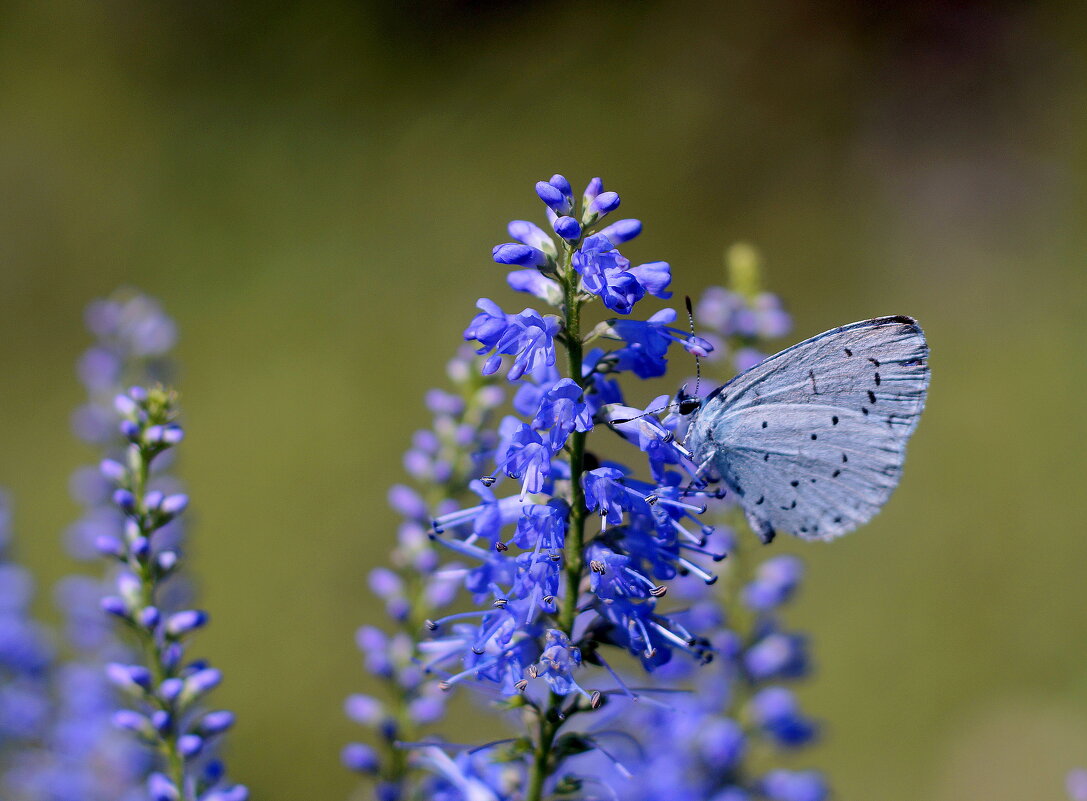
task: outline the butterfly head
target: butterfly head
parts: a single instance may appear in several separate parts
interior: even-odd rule
[[[682,386],[677,392],[675,401],[679,414],[683,416],[691,415],[701,407],[702,403],[702,399],[688,394],[686,390],[686,386]]]

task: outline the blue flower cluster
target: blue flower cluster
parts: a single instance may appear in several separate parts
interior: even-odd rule
[[[640,234],[642,223],[631,218],[605,224],[605,218],[619,207],[620,197],[594,178],[576,203],[569,181],[558,175],[536,186],[554,236],[529,221],[514,221],[507,228],[514,241],[493,248],[495,262],[516,267],[507,277],[510,287],[541,299],[559,313],[548,314],[529,308],[512,315],[490,299],[482,298],[464,336],[477,344],[484,375],[497,375],[503,368],[514,387],[513,412],[499,422],[493,446],[484,455],[492,470],[470,485],[480,502],[449,511],[433,504],[432,538],[461,563],[461,584],[477,608],[431,622],[432,637],[418,644],[420,664],[446,691],[465,682],[534,712],[538,730],[521,745],[530,755],[526,797],[533,801],[559,785],[554,775],[565,758],[578,750],[558,731],[569,717],[601,706],[607,694],[625,687],[611,661],[631,655],[652,672],[682,653],[696,664],[713,659],[713,644],[666,603],[669,584],[684,577],[710,585],[717,579],[712,566],[725,555],[711,546],[713,530],[699,520],[712,494],[691,485],[695,469],[673,431],[654,416],[626,403],[619,379],[624,372],[643,379],[664,374],[671,345],[678,344],[694,355],[706,355],[713,346],[705,339],[672,327],[676,313],[667,308],[642,321],[611,317],[583,332],[583,312],[598,300],[610,312],[628,316],[646,297],[669,298],[670,266],[661,260],[635,266],[617,249]],[[638,478],[628,465],[601,459],[585,448],[589,433],[607,427],[641,452],[648,478]],[[426,761],[450,780],[454,764],[463,775],[478,759],[440,759],[432,753]],[[668,404],[665,397],[648,404],[651,412]],[[511,491],[500,490],[507,478],[515,483]],[[485,781],[469,772],[462,781]]]
[[[789,333],[793,322],[778,296],[760,289],[761,264],[759,254],[749,245],[740,243],[732,246],[726,254],[729,287],[710,287],[703,294],[696,308],[698,323],[710,329],[704,336],[715,345],[714,353],[709,357],[711,361],[730,360],[737,373],[749,369],[765,357],[762,346]]]
[[[105,673],[106,663],[131,659],[129,648],[120,642],[108,620],[98,611],[99,600],[108,589],[100,578],[76,573],[60,579],[53,593],[64,619],[64,651],[50,668],[48,718],[38,739],[15,759],[3,778],[8,795],[20,801],[110,801],[146,798],[145,780],[152,762],[147,752],[111,724],[117,701]],[[168,379],[174,369],[168,354],[178,338],[175,324],[154,299],[131,290],[121,290],[109,298],[90,303],[84,321],[96,340],[80,359],[76,370],[88,396],[72,417],[73,430],[80,439],[118,459],[126,444],[119,432],[112,398],[130,383],[150,383]],[[77,469],[70,482],[71,494],[84,510],[79,520],[67,529],[65,540],[70,554],[80,561],[97,560],[96,540],[121,530],[125,519],[112,503],[113,487],[94,464]],[[176,493],[177,483],[161,472],[152,480],[157,490]],[[161,536],[176,545],[181,536],[180,523],[175,520]],[[181,582],[174,582],[171,593],[180,595]],[[169,460],[164,457],[155,467],[164,466]]]
[[[752,776],[749,754],[759,752],[764,756],[777,750],[784,758],[815,740],[819,727],[801,712],[797,699],[786,684],[807,675],[809,668],[806,639],[782,627],[777,611],[794,597],[803,572],[799,559],[789,555],[770,558],[759,565],[753,578],[735,592],[726,621],[720,596],[709,591],[692,598],[687,616],[713,632],[710,637],[717,658],[712,666],[697,671],[669,670],[642,692],[642,703],[617,707],[616,715],[607,720],[606,727],[631,733],[634,743],[617,743],[613,757],[624,765],[631,778],[611,785],[622,801],[647,801],[664,797],[685,801],[750,801],[757,798],[772,801],[825,801],[829,791],[821,773],[774,768]],[[597,751],[582,772],[591,774],[611,761]],[[730,583],[743,560],[733,547],[725,583]],[[686,684],[690,693],[659,695],[653,691]]]
[[[355,741],[342,750],[341,759],[349,769],[376,779],[375,794],[379,801],[398,801],[411,795],[408,754],[396,744],[402,740],[417,740],[424,728],[440,719],[445,710],[445,695],[425,675],[414,656],[414,636],[426,626],[436,626],[449,622],[438,614],[453,601],[465,571],[457,565],[440,565],[437,552],[428,535],[431,508],[451,509],[466,492],[470,477],[478,475],[485,455],[494,451],[496,436],[488,427],[495,409],[504,402],[504,392],[492,379],[481,376],[470,350],[451,360],[447,370],[454,391],[432,390],[425,402],[434,419],[430,428],[415,432],[403,463],[415,486],[395,485],[389,493],[389,504],[401,519],[390,567],[377,568],[370,573],[370,588],[383,605],[394,629],[392,634],[369,624],[360,628],[356,637],[367,671],[382,683],[386,700],[360,693],[349,696],[344,706],[348,718],[372,731],[377,746]]]
[[[757,566],[751,576],[744,575],[750,559],[731,533],[744,516],[728,501],[715,504],[724,524],[719,529],[729,558],[722,582],[711,588],[688,584],[678,587],[687,603],[683,624],[706,633],[716,658],[711,666],[693,670],[689,664],[673,663],[649,678],[640,692],[642,703],[614,707],[598,729],[627,732],[626,739],[587,754],[581,772],[590,776],[616,762],[630,780],[610,785],[621,801],[640,801],[664,797],[702,801],[824,801],[830,793],[825,779],[818,771],[766,768],[768,753],[785,759],[815,740],[819,727],[803,713],[789,684],[809,674],[807,638],[783,627],[778,611],[796,596],[803,572],[801,560],[789,555],[771,557]],[[710,287],[697,305],[699,324],[710,328],[702,337],[715,343],[717,353],[731,353],[737,370],[756,364],[767,341],[788,333],[790,323],[777,297],[758,290],[758,265],[750,248],[735,245],[729,252],[730,288]],[[681,686],[687,693],[670,693]]]
[[[32,618],[30,608],[35,584],[29,572],[11,558],[12,522],[10,501],[7,493],[0,491],[0,775],[13,767],[23,749],[44,739],[50,719],[49,680],[54,658],[53,645],[49,632]]]
[[[186,494],[167,494],[148,486],[154,461],[182,441],[184,433],[177,421],[176,399],[171,391],[134,387],[113,401],[121,418],[120,431],[129,443],[123,461],[103,460],[101,473],[116,486],[112,499],[124,518],[123,528],[115,534],[103,535],[96,540],[96,550],[116,564],[116,594],[101,599],[102,609],[124,623],[139,644],[144,658],[138,663],[112,663],[107,666],[108,679],[132,700],[133,707],[115,712],[114,725],[128,731],[162,755],[163,763],[147,779],[152,801],[246,801],[247,788],[226,782],[222,762],[210,757],[209,744],[234,725],[234,714],[225,710],[206,711],[201,707],[206,695],[222,681],[222,674],[203,661],[186,661],[185,644],[190,635],[207,624],[207,613],[194,609],[171,611],[161,605],[159,597],[162,584],[179,569],[180,551],[159,540],[159,533],[189,506]]]

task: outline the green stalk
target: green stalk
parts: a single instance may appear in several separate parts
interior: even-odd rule
[[[571,434],[568,447],[570,459],[570,524],[564,546],[564,593],[556,624],[566,635],[572,637],[583,571],[586,510],[582,480],[587,433],[575,431]],[[578,277],[571,264],[574,247],[564,244],[559,276],[564,292],[564,328],[568,375],[584,389],[585,380],[582,376],[583,347],[580,328],[581,302],[578,291]],[[547,707],[538,714],[538,732],[531,769],[526,801],[541,801],[545,782],[556,767],[552,758],[552,749],[563,720],[560,714],[563,697],[551,692]]]
[[[153,454],[147,452],[143,447],[139,447],[136,468],[132,472],[132,492],[141,513],[140,534],[150,540],[155,530],[147,521],[145,498]],[[165,664],[161,647],[153,633],[142,626],[137,625],[132,627],[137,635],[155,686],[159,686],[167,679],[172,677]],[[183,801],[189,800],[185,784],[184,758],[178,749],[176,733],[170,732],[162,737],[159,748],[166,763],[166,774],[182,794]],[[142,609],[156,606],[155,596],[156,586],[155,567],[151,561],[142,562],[130,553],[127,559],[128,566],[140,581],[140,601]],[[170,712],[168,705],[160,702],[161,709]]]

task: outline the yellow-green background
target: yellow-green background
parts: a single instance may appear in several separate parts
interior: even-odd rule
[[[84,302],[128,282],[160,297],[181,326],[182,387],[189,435],[183,459],[197,523],[193,564],[215,623],[198,643],[228,676],[217,700],[240,713],[230,747],[232,772],[263,800],[342,799],[354,783],[337,765],[337,749],[354,731],[340,716],[341,697],[367,684],[351,639],[356,624],[380,619],[364,579],[389,546],[395,520],[383,503],[411,431],[427,419],[420,396],[437,382],[479,295],[516,307],[488,253],[510,218],[541,215],[531,183],[560,170],[580,184],[599,173],[647,227],[631,256],[672,262],[677,292],[695,294],[719,277],[722,246],[739,238],[756,242],[796,317],[798,338],[861,317],[904,312],[920,318],[931,340],[933,386],[900,491],[875,523],[840,542],[794,547],[810,560],[810,581],[793,619],[813,633],[819,672],[805,700],[827,724],[828,740],[807,761],[827,768],[843,801],[1058,800],[1066,767],[1087,762],[1087,707],[1085,334],[1087,30],[1081,4],[828,2],[648,3],[254,3],[25,0],[0,4],[0,481],[16,491],[22,554],[48,581],[68,569],[59,534],[77,510],[65,491],[68,470],[92,455],[69,436],[68,414],[81,397],[71,366],[88,340],[80,319]]]

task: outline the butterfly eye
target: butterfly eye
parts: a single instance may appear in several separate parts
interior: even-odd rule
[[[680,401],[678,405],[678,410],[681,415],[687,415],[691,414],[697,410],[701,404],[700,400],[696,398],[687,398]]]

